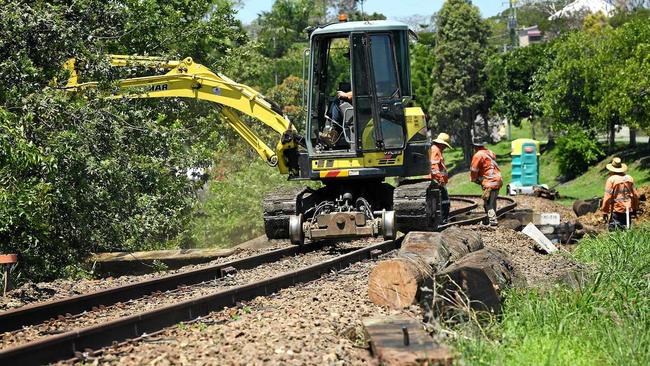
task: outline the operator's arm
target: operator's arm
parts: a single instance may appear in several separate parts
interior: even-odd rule
[[[344,100],[350,102],[352,101],[352,91],[349,92],[337,91],[337,98],[341,100]]]

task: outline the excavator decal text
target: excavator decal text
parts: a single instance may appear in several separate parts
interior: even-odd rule
[[[158,84],[154,85],[151,85],[148,89],[149,92],[161,91],[165,91],[168,90],[168,84]]]

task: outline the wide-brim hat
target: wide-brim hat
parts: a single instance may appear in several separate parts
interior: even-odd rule
[[[450,142],[450,137],[448,134],[444,133],[440,133],[437,138],[432,141],[432,142],[444,145],[448,147],[448,148],[452,148],[449,142]]]
[[[619,158],[615,156],[612,160],[612,162],[606,165],[606,169],[610,171],[611,172],[618,173],[622,173],[626,172],[628,168],[626,164],[621,162],[623,161]]]

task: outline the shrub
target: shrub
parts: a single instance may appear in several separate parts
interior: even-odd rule
[[[605,154],[592,134],[586,132],[581,130],[574,129],[569,131],[567,134],[559,138],[557,142],[558,150],[557,158],[559,166],[560,173],[569,179],[571,179],[588,170],[591,165],[603,158]]]

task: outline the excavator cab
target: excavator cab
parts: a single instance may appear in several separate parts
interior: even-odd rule
[[[404,23],[383,22],[343,22],[316,28],[311,32],[310,43],[309,97],[307,102],[306,143],[311,162],[330,157],[357,157],[372,152],[380,152],[391,156],[403,153],[408,136],[406,120],[405,105],[411,101],[408,48],[408,28]],[[336,91],[353,93],[351,100],[338,100]],[[339,107],[339,112],[332,113],[332,109]],[[420,134],[421,141],[427,138]],[[333,113],[340,118],[333,118]]]

